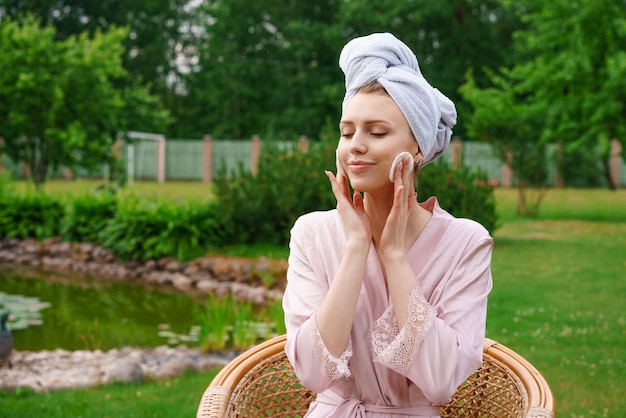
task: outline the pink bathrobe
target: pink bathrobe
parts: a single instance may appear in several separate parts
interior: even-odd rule
[[[471,220],[455,218],[439,207],[435,197],[420,205],[434,214],[407,253],[416,278],[416,286],[411,296],[409,321],[399,329],[375,249],[371,246],[348,346],[339,358],[333,357],[325,347],[316,325],[314,314],[322,302],[334,277],[344,251],[345,235],[341,220],[336,210],[306,214],[297,220],[291,232],[288,281],[283,301],[287,331],[286,353],[303,385],[319,395],[311,405],[307,417],[366,417],[370,418],[439,417],[437,406],[450,400],[457,387],[473,372],[481,366],[486,317],[487,297],[492,285],[490,265],[493,242],[487,231],[479,224]]]

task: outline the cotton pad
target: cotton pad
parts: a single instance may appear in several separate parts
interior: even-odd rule
[[[394,180],[394,173],[396,166],[402,162],[406,157],[410,157],[409,164],[409,170],[412,171],[414,166],[414,159],[411,153],[405,151],[398,154],[395,158],[391,166],[391,167],[389,175],[389,179],[393,184]]]

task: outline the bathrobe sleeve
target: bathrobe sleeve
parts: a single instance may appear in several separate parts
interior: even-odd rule
[[[328,275],[323,266],[337,261],[331,250],[336,244],[331,235],[323,245],[319,245],[320,235],[320,228],[328,228],[333,221],[332,212],[306,214],[296,221],[291,231],[289,266],[287,274],[287,285],[283,299],[283,305],[287,335],[286,353],[298,377],[304,386],[315,392],[322,392],[332,385],[335,380],[351,376],[348,362],[352,355],[351,339],[339,358],[332,356],[326,347],[317,328],[314,314],[323,301],[329,287]]]
[[[437,262],[429,265],[425,274],[439,278],[433,289],[426,289],[430,296],[427,301],[419,285],[414,289],[409,306],[409,320],[399,330],[392,306],[374,323],[371,343],[375,361],[405,376],[421,389],[425,396],[435,405],[448,402],[459,385],[473,372],[481,366],[486,320],[487,297],[492,285],[490,265],[493,242],[485,229],[470,221],[464,220],[452,228],[459,228],[451,236],[463,236],[467,238],[440,242],[447,251],[437,256]]]

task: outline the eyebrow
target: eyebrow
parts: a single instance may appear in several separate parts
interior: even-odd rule
[[[374,120],[368,120],[364,122],[365,125],[382,124],[392,125],[390,124],[392,123],[386,120],[380,120],[376,119]],[[340,126],[348,124],[353,125],[355,123],[349,120],[341,120],[339,124]]]

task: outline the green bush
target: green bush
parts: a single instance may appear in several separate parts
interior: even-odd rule
[[[288,242],[290,227],[298,216],[314,210],[325,210],[335,207],[336,203],[324,170],[335,170],[335,140],[327,140],[312,144],[308,154],[292,150],[282,151],[267,145],[260,159],[257,175],[244,171],[238,176],[229,176],[222,172],[215,182],[216,214],[223,229],[223,244],[266,244],[283,245]],[[471,172],[464,166],[454,169],[441,159],[424,167],[419,180],[419,194],[421,202],[430,196],[437,196],[441,206],[455,216],[473,219],[480,223],[492,234],[498,226],[493,188],[488,185],[488,176],[480,171]]]
[[[99,243],[100,239],[99,235],[106,226],[108,222],[114,218],[116,214],[117,200],[115,194],[108,193],[95,193],[84,196],[76,197],[69,205],[67,213],[62,222],[61,237],[64,241],[77,242],[84,242]]]
[[[4,200],[4,199],[9,197],[14,191],[13,189],[13,185],[11,183],[11,179],[9,174],[5,172],[0,172],[0,200]],[[0,158],[2,158],[1,155]]]
[[[38,193],[24,195],[13,195],[9,198],[0,196],[0,237],[9,238],[17,238],[22,239],[29,238],[42,239],[59,235],[61,224],[64,214],[64,207],[61,202],[47,195]]]
[[[129,196],[125,201],[119,203],[116,216],[110,220],[101,232],[99,237],[103,247],[109,248],[119,257],[124,260],[141,260],[156,259],[166,257],[174,257],[182,261],[201,256],[213,245],[219,230],[214,218],[214,212],[212,206],[187,203],[179,205],[160,202],[142,201]]]
[[[215,183],[215,195],[217,202],[217,215],[226,232],[226,244],[254,244],[259,243],[283,245],[288,242],[290,228],[297,217],[309,211],[331,209],[337,205],[325,173],[325,169],[335,170],[335,141],[325,141],[321,143],[313,143],[308,153],[293,151],[280,151],[271,146],[262,154],[256,176],[247,172],[236,177],[222,174]],[[492,233],[496,228],[495,202],[492,188],[487,186],[487,177],[479,172],[471,173],[464,167],[454,170],[441,160],[425,167],[419,181],[420,201],[431,195],[437,196],[442,206],[455,216],[471,218],[479,222]]]
[[[453,170],[445,160],[441,159],[424,167],[419,177],[418,188],[419,201],[423,201],[432,195],[437,197],[441,207],[456,217],[469,218],[481,223],[490,233],[494,232],[498,226],[495,208],[495,198],[493,192],[493,188],[488,186],[488,177],[482,171],[470,172],[468,168],[462,165]]]
[[[246,172],[236,177],[221,173],[214,185],[215,196],[217,203],[217,215],[224,228],[226,244],[254,244],[258,243],[283,245],[288,242],[290,228],[298,216],[311,211],[331,209],[336,203],[324,170],[335,168],[335,143],[327,143],[311,142],[308,153],[303,153],[297,150],[279,150],[270,143],[263,150],[256,175]]]

